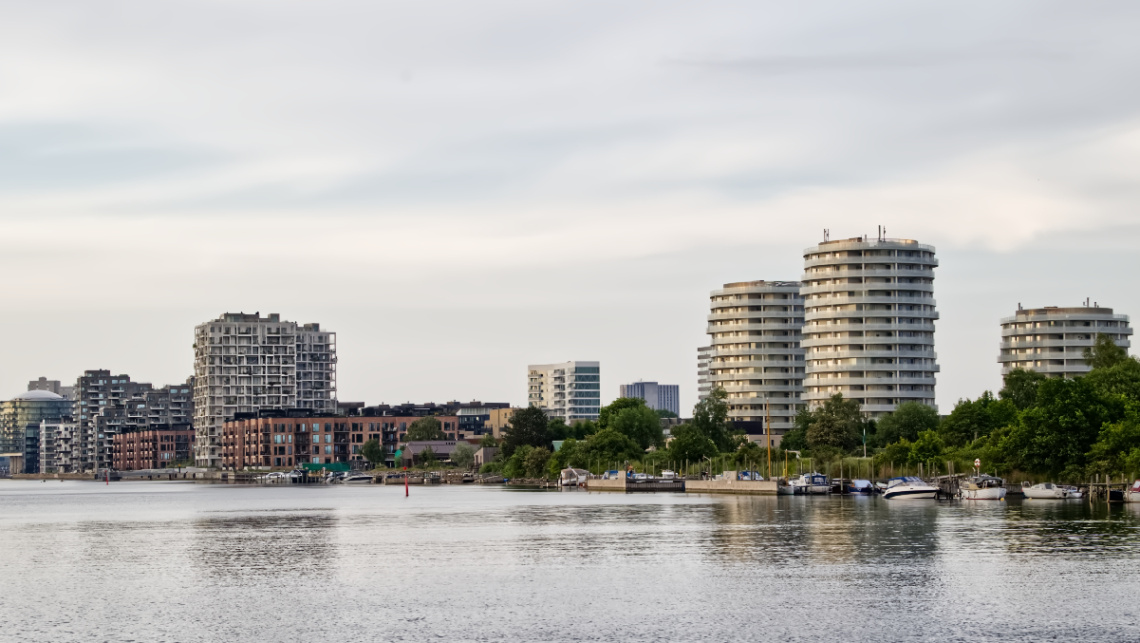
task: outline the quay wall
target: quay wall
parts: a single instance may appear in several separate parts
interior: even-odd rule
[[[716,493],[758,495],[777,495],[777,482],[773,480],[755,481],[723,479],[721,480],[690,480],[686,482],[686,492],[699,493]]]
[[[617,491],[624,492],[626,489],[626,481],[624,477],[618,477],[620,478],[607,480],[603,479],[589,479],[586,483],[586,488],[590,491]]]

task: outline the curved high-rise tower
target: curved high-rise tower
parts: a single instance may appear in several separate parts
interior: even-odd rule
[[[837,393],[859,401],[865,414],[874,418],[893,411],[900,403],[913,401],[935,406],[935,377],[938,370],[934,348],[934,322],[938,317],[933,292],[934,268],[938,265],[934,247],[913,240],[860,237],[826,242],[804,250],[805,266],[801,290],[805,308],[802,344],[805,350],[804,401],[814,407]]]
[[[799,407],[804,373],[803,351],[800,346],[800,332],[804,315],[799,282],[752,281],[725,284],[723,289],[712,291],[708,330],[712,343],[708,368],[710,385],[721,386],[728,394],[729,418],[736,421],[766,422],[766,404],[770,404],[771,427],[773,435],[782,435],[791,427]]]

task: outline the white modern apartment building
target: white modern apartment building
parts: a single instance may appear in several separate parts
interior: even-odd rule
[[[559,418],[569,424],[583,420],[597,420],[600,409],[600,363],[596,361],[571,361],[562,363],[528,366],[528,405],[542,409],[550,419]]]
[[[914,401],[934,406],[937,367],[934,346],[935,320],[939,319],[933,294],[934,268],[938,265],[934,247],[905,239],[887,239],[881,233],[878,239],[863,237],[824,242],[804,251],[805,267],[801,290],[805,307],[802,345],[805,350],[804,400],[811,406],[818,405],[837,393],[859,401],[866,416],[879,417],[894,410],[900,403]]]
[[[656,382],[639,381],[631,384],[625,384],[619,385],[619,397],[644,399],[648,408],[656,410],[663,410],[671,412],[680,417],[679,385],[660,384]]]
[[[1014,316],[1001,319],[1001,342],[999,360],[1003,377],[1012,370],[1019,368],[1037,371],[1051,377],[1074,377],[1088,373],[1092,369],[1084,360],[1083,351],[1094,344],[1098,334],[1108,335],[1116,345],[1126,349],[1130,348],[1131,329],[1128,316],[1114,313],[1113,308],[1094,306],[1048,307],[1032,309],[1019,309]]]
[[[729,416],[732,421],[771,423],[770,432],[780,436],[791,428],[802,401],[804,370],[804,351],[801,345],[801,332],[804,322],[804,304],[798,282],[780,281],[750,281],[724,284],[723,288],[710,293],[710,311],[707,330],[711,340],[708,370],[709,386],[718,386],[726,390]]]
[[[258,314],[226,313],[216,319],[195,327],[194,347],[195,357],[194,394],[195,459],[199,466],[216,467],[221,465],[222,423],[240,412],[256,412],[262,409],[310,409],[331,415],[336,413],[336,333],[320,329],[319,323],[303,324],[281,320],[277,313],[262,317]]]
[[[709,378],[709,365],[713,350],[713,346],[702,346],[697,348],[697,371],[698,401],[702,401],[710,394],[712,387]]]

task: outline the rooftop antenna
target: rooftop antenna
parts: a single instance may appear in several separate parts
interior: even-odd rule
[[[823,231],[824,241],[825,242],[829,241],[829,231],[826,227]]]

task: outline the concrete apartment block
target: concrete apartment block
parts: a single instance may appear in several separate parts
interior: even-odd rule
[[[770,415],[772,434],[781,436],[791,428],[802,402],[804,371],[804,350],[801,345],[801,333],[804,322],[804,303],[798,282],[782,281],[751,281],[724,284],[723,288],[710,293],[710,310],[707,329],[711,339],[711,352],[709,356],[709,385],[722,387],[728,395],[729,419],[739,422],[767,422]]]
[[[329,415],[336,414],[336,334],[321,330],[319,324],[301,324],[281,320],[277,313],[262,317],[258,314],[226,313],[216,319],[196,326],[193,346],[195,354],[194,393],[195,460],[199,467],[222,467],[222,428],[224,422],[239,413],[255,413],[264,408],[302,408]]]
[[[1106,334],[1120,347],[1129,349],[1132,332],[1128,316],[1114,313],[1113,308],[1094,306],[1065,307],[1048,307],[1033,309],[1019,309],[1013,316],[1001,319],[1001,341],[999,359],[1003,377],[1013,369],[1020,368],[1037,371],[1051,377],[1074,377],[1085,374],[1092,369],[1084,361],[1083,351],[1094,344],[1098,334]]]
[[[711,390],[712,386],[710,381],[709,366],[713,350],[713,346],[703,346],[697,348],[697,371],[698,401],[702,401],[707,397]]]
[[[636,382],[631,384],[624,384],[619,386],[619,396],[643,399],[648,407],[655,410],[666,410],[680,416],[679,391],[679,385],[668,385],[655,382]]]
[[[596,420],[600,410],[600,363],[595,361],[571,361],[562,363],[528,366],[528,405],[542,409],[551,419],[560,418],[568,424],[583,420]]]
[[[823,242],[804,251],[805,267],[801,291],[805,306],[803,340],[806,361],[803,400],[815,407],[837,393],[859,401],[865,415],[879,417],[891,412],[902,402],[913,401],[935,406],[935,376],[939,370],[934,349],[935,320],[939,317],[933,295],[934,268],[938,265],[934,247],[905,239],[888,239],[881,235],[876,240],[865,237]]]

